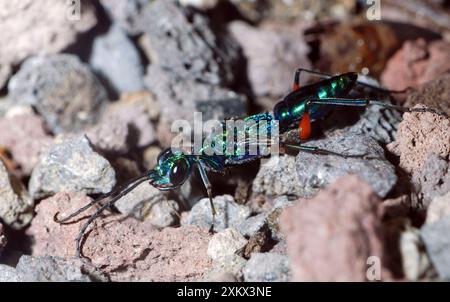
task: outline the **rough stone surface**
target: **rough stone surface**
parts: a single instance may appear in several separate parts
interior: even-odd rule
[[[19,277],[16,273],[15,269],[12,267],[7,265],[1,264],[0,265],[0,282],[18,282],[20,281]]]
[[[9,95],[18,104],[28,104],[34,106],[38,112],[45,120],[49,128],[56,133],[67,131],[77,131],[97,121],[98,117],[108,97],[104,88],[90,70],[88,66],[84,64],[75,56],[64,54],[56,55],[45,55],[29,58],[22,64],[20,69],[11,79],[8,84]]]
[[[143,90],[144,86],[143,82],[144,70],[138,51],[131,40],[127,36],[125,32],[117,25],[113,24],[108,31],[104,34],[95,38],[89,60],[89,63],[94,71],[103,81],[117,93],[131,92]]]
[[[0,129],[4,129],[0,133],[0,146],[5,147],[10,151],[14,161],[18,163],[23,174],[30,175],[32,170],[36,164],[41,154],[43,154],[50,144],[52,140],[52,137],[46,133],[42,119],[34,114],[25,113],[11,116],[6,116],[0,119]]]
[[[402,257],[402,261],[403,271],[406,278],[411,281],[415,281],[422,280],[427,277],[432,275],[433,271],[430,260],[427,255],[424,248],[423,244],[420,239],[418,230],[414,229],[410,229],[402,233],[400,239],[400,249]]]
[[[413,171],[412,183],[414,184],[416,191],[420,194],[424,204],[427,205],[436,197],[443,195],[448,192],[450,192],[450,162],[433,153],[429,153],[427,158],[422,167],[416,171]]]
[[[270,252],[275,253],[280,253],[278,254],[286,255],[287,253],[287,245],[285,240],[280,240],[270,251]]]
[[[326,1],[316,1],[312,2],[306,1],[290,1],[268,0],[230,0],[246,18],[255,22],[259,21],[263,18],[267,18],[274,19],[278,21],[291,21],[296,19],[307,20],[319,19],[332,17],[334,19],[347,19],[355,9],[356,5],[356,1],[336,1],[332,2]]]
[[[246,206],[240,205],[235,202],[232,196],[228,195],[223,195],[221,196],[216,196],[213,200],[216,212],[214,228],[214,231],[219,232],[231,227],[235,228],[246,219],[250,216],[250,209]],[[203,198],[196,204],[192,208],[185,220],[182,220],[182,224],[199,226],[205,229],[209,229],[212,224],[212,214],[209,199],[207,198]]]
[[[141,222],[133,218],[120,215],[105,214],[95,221],[88,230],[83,247],[83,254],[91,260],[92,265],[104,272],[111,281],[192,281],[202,279],[204,273],[212,267],[207,255],[207,248],[210,237],[207,230],[189,226],[178,228],[166,228],[161,231],[156,230],[148,221]],[[51,255],[65,258],[72,257],[75,253],[74,239],[77,235],[81,226],[94,209],[88,211],[72,224],[60,225],[53,221],[54,213],[60,212],[61,218],[91,201],[82,193],[58,193],[52,197],[40,202],[36,209],[36,216],[26,234],[33,236],[32,254],[37,256],[44,255]]]
[[[357,176],[349,175],[337,180],[311,200],[307,200],[285,210],[281,217],[281,227],[286,236],[287,248],[292,270],[292,281],[367,281],[368,257],[375,256],[382,261],[383,251],[380,234],[381,230],[379,207],[381,201],[369,185]],[[381,261],[379,268],[381,272],[381,280],[388,280],[390,276],[388,269],[384,268]]]
[[[450,231],[450,217],[446,217],[436,222],[431,224],[427,224],[421,228],[420,235],[424,243],[429,257],[440,278],[449,281],[450,279],[450,240],[448,234]]]
[[[419,170],[424,164],[428,157],[429,153],[434,153],[443,158],[447,158],[450,152],[450,119],[444,116],[431,113],[404,113],[403,120],[399,125],[396,141],[387,146],[390,151],[400,157],[400,167],[409,173]],[[417,105],[415,108],[419,108],[424,106]]]
[[[131,215],[139,219],[143,219],[147,220],[157,227],[165,227],[173,225],[178,221],[177,214],[179,210],[179,204],[172,200],[167,200],[166,194],[150,185],[146,181],[116,202],[115,206],[122,214]]]
[[[233,228],[228,228],[215,234],[211,239],[208,246],[208,255],[211,259],[216,260],[227,256],[236,255],[242,255],[247,241],[238,231]]]
[[[29,223],[33,216],[33,207],[34,203],[23,184],[13,176],[9,174],[3,162],[0,159],[0,219],[6,224],[15,229],[21,229]]]
[[[242,222],[237,226],[237,230],[244,236],[246,237],[250,237],[254,235],[260,231],[267,225],[267,221],[266,220],[267,215],[266,213],[263,213],[256,215],[248,218]]]
[[[235,42],[225,37],[218,38],[210,29],[209,21],[204,15],[196,14],[189,10],[185,10],[173,0],[157,0],[149,6],[145,13],[148,17],[144,19],[145,33],[142,41],[143,47],[152,63],[175,74],[179,79],[188,80],[197,80],[214,85],[230,83],[234,80],[233,67],[236,63],[238,56],[238,47]],[[150,80],[161,80],[150,75]]]
[[[201,10],[206,10],[214,8],[218,3],[221,0],[179,0],[180,4],[184,6],[191,6]]]
[[[75,282],[86,282],[102,280],[101,273],[97,272],[98,276],[89,274],[86,270],[85,265],[78,260],[65,260],[61,258],[49,256],[35,257],[24,255],[20,258],[15,269],[11,267],[6,267],[6,265],[0,265],[0,282]]]
[[[184,119],[192,123],[194,116],[194,112],[202,112],[202,118],[204,121],[214,119],[221,121],[226,117],[239,116],[245,115],[246,107],[246,98],[242,95],[236,93],[231,90],[207,83],[194,81],[188,79],[180,81],[179,77],[174,73],[167,71],[156,65],[150,65],[148,69],[145,82],[148,89],[156,95],[161,109],[161,122],[170,134],[171,123],[176,120]]]
[[[204,277],[204,281],[215,282],[233,282],[242,280],[243,276],[243,272],[242,271],[247,262],[247,260],[240,256],[235,254],[231,255],[225,256],[214,260],[212,268]]]
[[[268,24],[258,28],[249,25],[241,21],[234,21],[229,24],[228,28],[234,38],[238,41],[242,48],[247,60],[247,75],[252,88],[253,93],[257,96],[281,96],[287,93],[291,87],[294,71],[301,66],[302,68],[309,69],[311,68],[307,55],[310,49],[300,36],[300,30],[297,26],[281,27]],[[304,73],[301,78],[302,84],[307,77]]]
[[[32,173],[29,184],[30,195],[34,198],[41,198],[58,192],[71,191],[82,191],[89,194],[94,193],[107,193],[112,189],[116,182],[114,169],[107,160],[95,152],[86,136],[76,136],[63,139],[57,140],[56,144],[52,145],[46,154],[42,156]]]
[[[428,224],[436,222],[448,216],[450,216],[450,191],[444,195],[435,197],[431,202],[427,210],[426,223]]]
[[[103,117],[104,128],[108,126],[108,121],[127,124],[129,128],[128,133],[127,142],[130,146],[134,146],[139,148],[148,146],[156,141],[156,135],[152,120],[156,120],[159,115],[159,106],[156,102],[155,98],[151,93],[144,91],[140,92],[123,94],[119,101],[109,106]]]
[[[383,145],[393,142],[395,139],[398,126],[401,120],[401,114],[396,111],[374,105],[376,106],[369,106],[361,115],[357,122],[353,125],[342,129],[342,133],[350,132],[371,137]]]
[[[308,192],[304,192],[299,184],[299,180],[296,171],[296,160],[294,156],[286,155],[281,156],[272,156],[268,161],[261,165],[260,169],[253,182],[252,187],[253,192],[271,196],[276,196],[289,194],[294,195],[308,195]]]
[[[410,92],[407,97],[405,104],[405,106],[412,107],[418,104],[423,104],[428,107],[436,109],[446,113],[446,114],[450,116],[450,102],[447,101],[450,97],[450,71],[422,85],[417,89]]]
[[[82,10],[81,19],[76,21],[69,21],[68,16],[71,7],[65,2],[61,1],[57,3],[51,0],[46,0],[37,2],[30,0],[3,1],[0,5],[0,32],[2,32],[0,39],[0,45],[2,45],[0,52],[0,88],[2,88],[12,71],[12,66],[16,66],[27,57],[35,54],[52,53],[58,52],[75,42],[78,35],[94,27],[97,22],[94,7],[87,1],[83,0],[81,4]]]
[[[250,237],[246,246],[244,250],[244,257],[248,259],[248,258],[252,257],[250,256],[255,253],[268,252],[273,244],[273,242],[271,239],[271,235],[270,231],[266,228]]]
[[[296,204],[300,200],[289,200],[287,196],[280,196],[274,200],[274,204],[272,208],[268,211],[266,221],[267,219],[267,224],[270,230],[272,238],[279,241],[284,239],[284,235],[280,228],[280,216],[284,208],[292,206]]]
[[[301,188],[304,192],[313,192],[322,187],[331,183],[338,178],[347,174],[356,174],[369,183],[374,190],[379,196],[384,197],[393,187],[397,180],[394,168],[384,157],[384,152],[380,145],[370,137],[363,136],[351,133],[344,136],[331,137],[317,140],[306,143],[306,145],[315,146],[344,155],[355,156],[346,158],[338,155],[322,155],[305,152],[301,152],[296,156],[297,180],[297,186]]]
[[[254,253],[247,263],[243,270],[244,276],[244,280],[248,282],[285,282],[290,281],[290,276],[289,261],[287,256],[282,255],[275,253]]]
[[[382,84],[390,89],[401,90],[410,87],[417,87],[450,70],[450,53],[447,51],[450,46],[448,42],[440,40],[427,43],[424,39],[419,39],[415,41],[406,41],[403,46],[389,61],[381,77]]]
[[[107,116],[105,115],[98,124],[86,131],[86,135],[91,142],[95,147],[97,149],[107,153],[124,154],[128,152],[130,147],[129,145],[131,142],[131,132],[129,124],[125,120],[121,119],[117,116]]]
[[[0,224],[0,257],[2,252],[2,251],[6,245],[7,243],[7,239],[5,234],[4,233],[4,228],[1,222]]]
[[[113,19],[124,29],[131,35],[136,35],[142,33],[145,29],[142,24],[142,19],[146,15],[144,14],[146,7],[154,0],[130,0],[126,1],[118,0],[100,0],[100,2]]]

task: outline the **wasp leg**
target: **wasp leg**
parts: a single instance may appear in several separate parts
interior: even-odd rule
[[[209,231],[210,233],[214,233],[214,229],[216,212],[212,197],[212,187],[205,170],[203,161],[199,159],[197,159],[197,164],[200,174],[203,183],[207,191],[208,196],[210,204],[212,217],[212,222]]]
[[[446,116],[445,112],[440,112],[432,108],[417,108],[405,107],[382,102],[376,100],[360,99],[336,98],[322,98],[320,99],[311,99],[306,102],[306,106],[307,108],[312,105],[324,105],[337,106],[360,107],[367,107],[373,105],[377,105],[385,108],[399,111],[404,112],[428,112],[440,115]]]
[[[397,94],[404,93],[411,89],[412,89],[412,87],[408,87],[402,90],[392,90],[386,89],[366,83],[365,82],[357,81],[356,83],[359,85],[367,87],[380,92],[387,93],[392,93]],[[315,75],[319,77],[324,79],[331,78],[333,75],[326,73],[308,69],[307,69],[300,68],[296,70],[296,74],[300,74],[300,72],[304,72]]]
[[[320,148],[316,146],[305,145],[297,144],[296,145],[284,143],[282,144],[285,148],[286,147],[294,149],[301,151],[319,154],[328,155],[335,155],[343,157],[348,157],[347,155],[338,153],[333,151]]]
[[[377,157],[369,156],[365,154],[358,155],[352,154],[352,155],[335,152],[331,150],[325,149],[316,146],[297,144],[293,145],[295,144],[282,143],[283,146],[289,148],[301,151],[302,152],[306,152],[323,155],[332,155],[341,157],[346,158],[355,158],[369,160],[380,160],[383,158]]]

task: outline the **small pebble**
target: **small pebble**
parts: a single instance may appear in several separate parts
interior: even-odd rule
[[[228,195],[223,195],[221,196],[216,196],[213,200],[216,211],[214,227],[214,231],[219,232],[230,227],[236,227],[243,221],[250,216],[250,209],[246,206],[240,205],[235,202],[232,196]],[[196,225],[208,229],[212,226],[212,215],[210,203],[208,198],[204,198],[194,205],[190,212],[188,217],[182,223],[189,225]]]
[[[216,260],[220,258],[232,255],[242,255],[247,241],[242,235],[233,228],[228,228],[214,235],[211,239],[209,243],[208,250],[208,255],[211,259]]]
[[[29,184],[29,191],[31,196],[35,199],[45,197],[58,192],[76,192],[81,191],[90,194],[110,192],[116,183],[115,172],[110,163],[93,149],[90,142],[86,136],[74,136],[76,137],[61,138],[55,144],[51,146],[47,153],[42,156],[32,173]]]
[[[254,253],[245,266],[243,271],[244,277],[245,282],[288,282],[290,279],[290,273],[289,262],[287,256],[282,255],[274,253]]]
[[[447,281],[450,281],[450,239],[448,235],[450,231],[450,217],[446,217],[436,222],[431,224],[427,224],[422,227],[420,231],[420,236],[423,241],[426,248],[427,253],[430,259],[440,278]]]

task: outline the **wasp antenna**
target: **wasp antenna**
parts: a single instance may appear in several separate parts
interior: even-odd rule
[[[115,190],[103,195],[96,199],[79,209],[65,217],[60,219],[58,216],[59,212],[55,213],[54,217],[54,221],[60,224],[67,224],[71,222],[67,222],[74,217],[78,216],[80,214],[93,206],[98,203],[109,198],[113,198],[114,202],[122,197],[138,185],[143,182],[149,179],[147,172],[145,175],[135,178],[123,185],[119,187]]]

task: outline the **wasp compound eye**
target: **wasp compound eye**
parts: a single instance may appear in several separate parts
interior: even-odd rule
[[[190,173],[190,165],[188,161],[184,158],[182,158],[175,162],[171,168],[169,174],[170,181],[173,185],[177,186],[182,184],[186,180]]]

